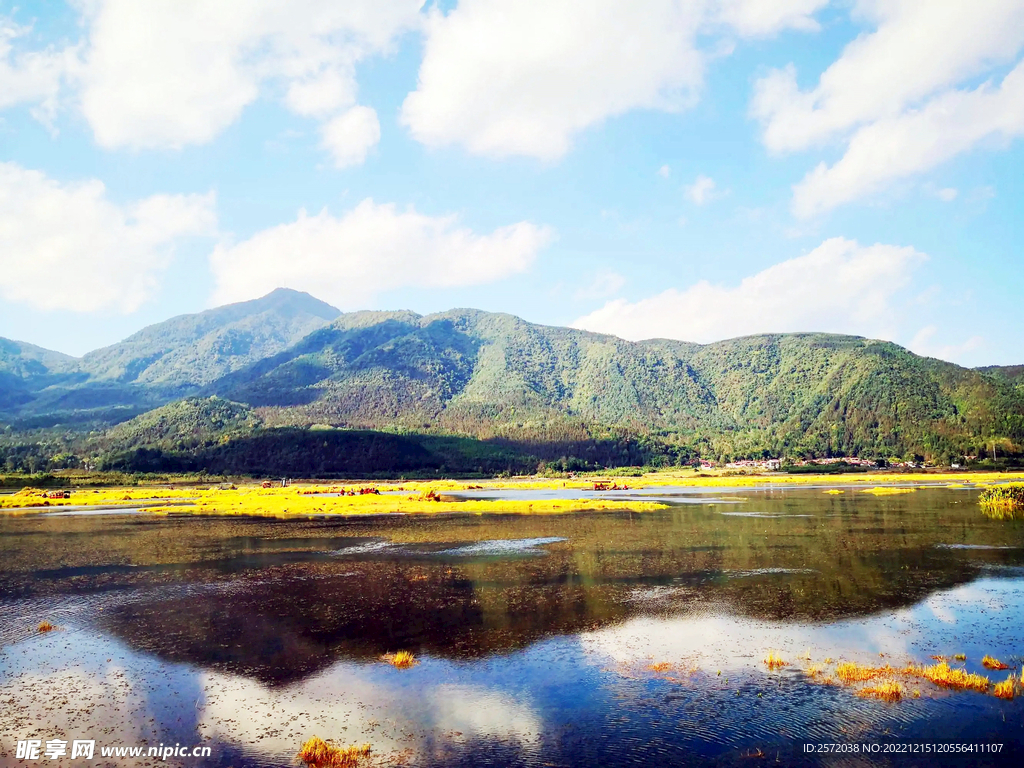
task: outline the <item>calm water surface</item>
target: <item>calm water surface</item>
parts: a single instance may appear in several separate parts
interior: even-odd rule
[[[983,518],[974,490],[930,489],[889,497],[801,490],[656,491],[677,504],[660,513],[599,513],[558,516],[456,516],[293,520],[134,515],[0,516],[0,765],[42,765],[15,759],[15,741],[28,738],[96,739],[99,745],[208,744],[212,758],[157,761],[161,766],[293,766],[298,745],[314,734],[344,743],[373,745],[379,764],[416,766],[929,765],[1019,764],[1024,757],[1024,700],[943,691],[922,680],[919,697],[889,704],[856,696],[848,687],[814,684],[805,671],[829,658],[896,665],[964,652],[968,671],[981,671],[981,655],[991,654],[1019,670],[1024,652],[1024,523]],[[818,755],[804,753],[804,744],[1002,743],[1000,756]],[[421,662],[410,670],[395,670],[378,659],[397,650],[412,650]],[[790,663],[779,672],[768,672],[761,660],[772,649]],[[42,636],[33,630],[45,618],[63,629]],[[108,764],[144,765],[138,758]]]

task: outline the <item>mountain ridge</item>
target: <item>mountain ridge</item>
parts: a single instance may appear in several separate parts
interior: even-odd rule
[[[1016,456],[1024,442],[1024,380],[1015,366],[974,370],[915,354],[891,342],[827,333],[761,334],[704,344],[665,339],[631,341],[578,329],[533,324],[513,315],[463,307],[425,315],[406,310],[343,312],[307,294],[281,288],[262,298],[166,320],[78,360],[27,345],[0,342],[0,419],[15,427],[97,432],[184,398],[216,398],[245,407],[247,430],[307,430],[316,426],[360,430],[464,436],[471,439],[504,441],[535,455],[549,455],[557,449],[603,451],[604,441],[620,441],[625,456],[630,440],[655,441],[665,455],[738,456],[790,455],[965,456],[994,450]],[[222,414],[225,408],[183,408],[158,418],[187,418],[177,444],[202,413]],[[245,431],[236,426],[231,433],[196,427],[204,435],[233,439]],[[153,436],[160,432],[147,421],[138,433]]]

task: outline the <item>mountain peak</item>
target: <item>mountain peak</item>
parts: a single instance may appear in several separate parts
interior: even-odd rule
[[[333,320],[342,314],[341,310],[315,297],[308,293],[285,287],[280,287],[259,298],[225,306],[234,307],[263,307],[288,312],[302,312],[320,317],[326,321]],[[226,307],[219,307],[208,311],[216,311]]]
[[[181,315],[143,329],[117,344],[86,354],[81,367],[95,379],[155,385],[185,394],[222,376],[286,349],[308,334],[341,315],[340,310],[306,293],[287,288],[279,288],[262,297],[217,307],[193,314]]]

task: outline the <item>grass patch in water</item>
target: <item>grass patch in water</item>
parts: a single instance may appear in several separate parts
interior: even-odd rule
[[[44,633],[56,630],[57,627],[45,619],[44,621],[40,622],[36,630],[40,633]]]
[[[842,682],[849,684],[868,681],[877,679],[881,677],[887,677],[896,674],[896,670],[889,665],[882,667],[875,667],[867,665],[862,665],[855,662],[843,662],[836,666],[835,674]]]
[[[944,688],[959,690],[972,690],[983,693],[987,692],[991,684],[989,678],[973,673],[969,673],[962,669],[950,667],[947,662],[941,662],[927,667],[910,665],[903,671],[907,674],[924,678],[937,685]]]
[[[382,655],[381,660],[398,669],[406,669],[415,666],[418,662],[413,653],[406,651],[399,651],[393,654],[389,653]]]
[[[354,768],[371,753],[371,746],[367,744],[342,748],[330,744],[317,736],[313,737],[303,744],[297,756],[301,760],[310,768]]]
[[[994,686],[993,692],[996,697],[1007,700],[1011,700],[1016,696],[1017,680],[1013,674],[1010,674],[1006,680],[998,683]]]
[[[990,670],[1002,671],[1003,670],[1009,669],[1009,666],[999,660],[987,655],[985,655],[982,660],[982,666]]]
[[[766,665],[769,670],[776,670],[788,665],[788,663],[779,656],[776,655],[775,652],[770,650],[762,661]]]
[[[901,700],[903,695],[903,688],[901,684],[894,680],[887,680],[873,685],[861,688],[855,693],[859,696],[870,698],[875,698],[889,702],[897,702]]]
[[[898,488],[892,487],[875,487],[873,488],[865,489],[861,492],[878,496],[899,495],[917,492],[915,488],[910,488],[902,487]]]
[[[835,676],[843,685],[852,686],[861,683],[873,683],[856,691],[857,694],[893,701],[897,701],[900,697],[888,698],[895,690],[894,685],[900,686],[902,696],[902,685],[898,678],[918,678],[927,680],[939,687],[954,690],[968,690],[985,693],[990,689],[991,683],[988,677],[968,672],[961,668],[950,666],[944,657],[933,657],[943,659],[934,665],[926,666],[911,663],[901,668],[895,668],[890,665],[875,666],[850,662],[842,662],[835,667]],[[817,679],[817,675],[809,675],[816,682],[825,682]],[[1008,685],[1002,684],[1001,690],[1006,691]],[[918,697],[920,693],[915,691],[914,696]]]
[[[979,498],[979,502],[982,512],[990,518],[1003,520],[1024,519],[1024,485],[1002,485],[986,487],[982,492]]]

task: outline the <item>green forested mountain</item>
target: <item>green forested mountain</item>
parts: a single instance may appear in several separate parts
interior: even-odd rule
[[[314,330],[337,317],[341,311],[307,294],[285,289],[278,289],[260,299],[223,306],[196,314],[184,315],[147,327],[117,344],[88,353],[80,360],[80,369],[97,381],[113,381],[188,391],[211,382],[226,374],[286,349]]]
[[[1018,388],[1024,388],[1024,365],[1017,365],[1015,366],[991,366],[980,368],[978,370],[995,378],[1012,383]]]
[[[1018,447],[1024,440],[1024,398],[1007,381],[937,360],[919,357],[894,344],[853,337],[819,334],[766,335],[701,345],[665,340],[634,342],[572,329],[538,326],[510,316],[467,309],[423,317],[408,313],[357,313],[343,315],[285,352],[215,382],[210,391],[260,409],[269,423],[297,424],[323,423],[361,428],[447,431],[481,437],[504,437],[533,442],[585,437],[608,427],[683,443],[709,455],[791,454],[968,454],[993,437]]]
[[[919,454],[941,460],[978,454],[1021,455],[1024,438],[1024,390],[1019,368],[973,370],[915,355],[892,343],[828,334],[791,334],[756,336],[702,345],[666,340],[634,342],[572,329],[535,325],[509,315],[462,309],[422,317],[412,312],[359,312],[343,314],[303,293],[279,290],[261,299],[166,321],[78,361],[24,345],[0,349],[0,417],[16,435],[33,428],[93,430],[89,438],[64,437],[63,451],[125,456],[141,449],[175,454],[179,461],[238,468],[259,453],[304,455],[326,468],[333,450],[366,456],[380,450],[437,466],[462,466],[468,450],[473,467],[578,459],[589,465],[731,457],[852,455],[886,457]],[[418,449],[376,436],[383,432],[417,440]],[[142,414],[97,436],[98,427]],[[361,430],[359,448],[343,430]],[[303,454],[306,439],[317,451]]]
[[[15,342],[0,342],[0,417],[32,424],[95,424],[117,421],[187,395],[222,376],[285,349],[339,315],[339,310],[304,293],[281,288],[259,299],[224,306],[196,314],[179,316],[146,328],[118,343],[89,353],[79,359]],[[9,378],[8,372],[23,376],[20,382]]]
[[[77,360],[70,356],[48,350],[29,344],[0,337],[0,412],[16,409],[33,399],[33,392],[56,383],[65,382],[77,369]]]

